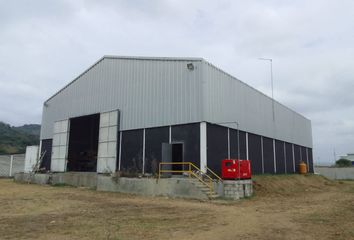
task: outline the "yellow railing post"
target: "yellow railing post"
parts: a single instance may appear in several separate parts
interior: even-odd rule
[[[160,179],[161,171],[161,163],[160,161],[159,166],[158,179]]]
[[[191,178],[191,170],[192,172],[191,168],[191,164],[189,162],[188,166],[189,170],[189,178]]]
[[[209,194],[212,194],[213,186],[212,187],[212,182],[209,178],[209,191],[210,189]]]

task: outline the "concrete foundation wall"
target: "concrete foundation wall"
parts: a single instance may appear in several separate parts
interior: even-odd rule
[[[143,195],[158,196],[181,197],[185,198],[202,199],[208,199],[207,195],[206,195],[195,186],[187,179],[169,178],[162,179],[158,180],[157,179],[135,178],[113,178],[109,176],[98,176],[97,181],[97,191],[105,191],[140,194]]]
[[[96,188],[97,184],[97,176],[99,176],[95,173],[75,173],[70,172],[66,173],[60,173],[52,174],[51,177],[51,184],[65,184],[77,187],[83,187]]]
[[[15,182],[42,184],[49,184],[54,185],[61,184],[65,184],[78,187],[87,187],[95,189],[99,191],[119,192],[124,193],[136,194],[148,196],[162,196],[186,198],[205,200],[209,198],[205,190],[205,186],[202,188],[198,187],[198,180],[186,178],[163,178],[159,179],[151,178],[137,178],[115,177],[93,173],[79,173],[72,172],[68,173],[37,174],[21,173],[16,174],[14,178]],[[215,182],[213,188],[219,197],[235,200],[252,195],[252,180],[243,180],[239,181],[233,181]]]
[[[315,167],[315,173],[317,173],[323,176],[333,180],[354,180],[354,167],[342,168],[323,167]]]
[[[15,182],[28,183],[33,183],[42,185],[51,183],[50,180],[51,176],[48,174],[36,174],[22,173],[18,173],[14,175],[14,180]]]
[[[66,173],[44,174],[35,174],[23,173],[19,173],[14,176],[15,182],[22,182],[38,184],[50,184],[55,185],[60,184],[64,184],[77,187],[83,187],[96,188],[97,184],[97,173]]]

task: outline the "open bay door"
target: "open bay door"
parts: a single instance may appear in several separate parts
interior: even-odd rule
[[[114,111],[106,112],[100,114],[99,140],[98,150],[97,167],[97,173],[111,173],[116,171],[117,167],[117,139],[119,127],[119,110]]]
[[[66,120],[56,121],[54,124],[54,129],[52,150],[51,165],[51,171],[54,172],[65,172],[66,170],[67,157],[68,147],[68,143],[69,121],[67,118]]]

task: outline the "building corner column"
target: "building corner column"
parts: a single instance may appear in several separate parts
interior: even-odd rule
[[[201,122],[200,125],[200,167],[201,171],[206,172],[207,160],[207,123],[205,122]]]

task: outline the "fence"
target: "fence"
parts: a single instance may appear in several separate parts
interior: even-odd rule
[[[16,154],[12,155],[0,155],[0,177],[10,177],[14,176],[15,173],[22,172],[24,171],[25,161],[25,154]]]
[[[341,168],[329,167],[321,167],[317,166],[319,167],[315,167],[315,173],[317,173],[330,179],[335,180],[354,180],[354,167],[345,167]]]

